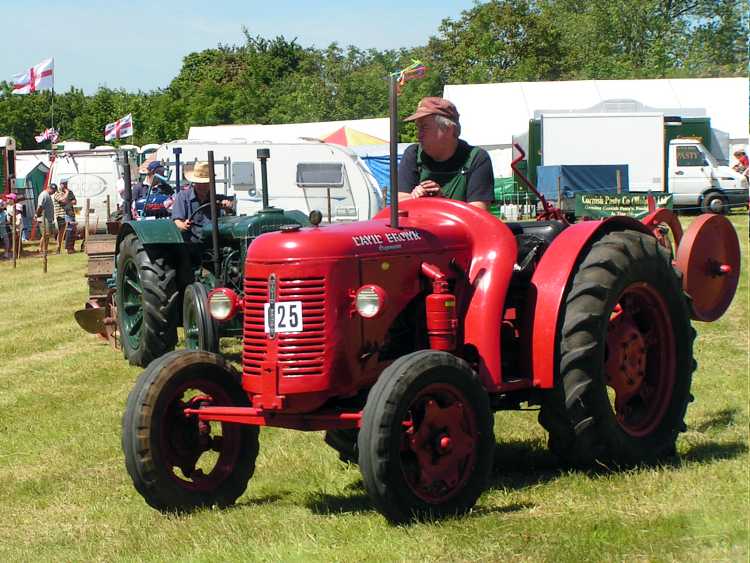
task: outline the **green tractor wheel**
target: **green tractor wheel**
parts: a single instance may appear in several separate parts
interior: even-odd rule
[[[208,293],[204,285],[198,282],[194,282],[186,287],[183,300],[183,323],[185,334],[185,345],[187,349],[219,352],[219,342],[217,328],[208,311]]]
[[[119,325],[124,356],[134,365],[145,367],[154,359],[173,349],[177,340],[178,305],[179,297],[176,282],[176,272],[165,256],[154,255],[153,259],[149,257],[137,235],[130,233],[122,240],[117,258],[116,293]]]

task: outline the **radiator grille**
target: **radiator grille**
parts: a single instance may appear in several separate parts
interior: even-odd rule
[[[280,277],[278,281],[277,301],[302,301],[304,331],[300,333],[281,333],[276,335],[276,357],[282,377],[322,375],[325,343],[325,277]],[[260,278],[246,277],[245,282],[244,338],[243,355],[243,370],[247,375],[260,376],[260,362],[275,358],[268,358],[268,341],[264,329],[264,305],[268,300],[268,278]]]

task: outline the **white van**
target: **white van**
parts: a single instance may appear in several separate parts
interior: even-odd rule
[[[174,148],[181,148],[180,163],[190,166],[197,160],[207,160],[210,149],[214,154],[217,192],[236,196],[239,214],[252,214],[262,208],[261,164],[257,157],[257,149],[268,149],[271,156],[267,159],[268,193],[270,205],[287,210],[300,210],[306,214],[316,209],[322,212],[324,222],[343,222],[369,219],[383,208],[383,196],[376,180],[364,162],[350,150],[342,146],[315,141],[304,141],[284,143],[234,141],[221,142],[178,140],[160,146],[155,157],[173,170],[175,161]]]

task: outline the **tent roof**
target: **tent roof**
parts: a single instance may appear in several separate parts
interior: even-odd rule
[[[307,138],[317,140],[342,127],[351,127],[361,132],[388,141],[390,132],[388,118],[381,118],[354,120],[271,125],[228,125],[191,127],[188,136],[188,140],[223,141],[242,140],[251,141],[292,142]]]
[[[46,173],[49,169],[49,162],[46,154],[28,154],[16,153],[16,178],[24,178],[36,168],[41,166],[41,170]]]
[[[695,109],[704,110],[702,114],[710,117],[712,127],[727,132],[731,139],[748,140],[748,78],[709,78],[703,79],[606,80],[542,82],[460,85],[446,85],[443,96],[455,103],[461,115],[462,138],[475,145],[506,145],[512,142],[512,137],[528,131],[528,121],[534,117],[534,112],[544,110],[584,110],[608,100],[632,99],[654,110],[665,109],[672,113],[684,108],[691,115],[696,115]]]

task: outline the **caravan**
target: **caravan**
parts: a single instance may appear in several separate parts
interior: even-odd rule
[[[66,142],[57,152],[52,168],[50,181],[59,185],[61,179],[67,179],[70,188],[76,196],[79,206],[84,207],[86,200],[90,201],[89,225],[90,231],[105,231],[109,213],[116,209],[121,200],[121,194],[123,187],[123,163],[120,158],[123,152],[113,148],[99,147],[91,149],[89,143],[76,143]],[[82,210],[79,220],[82,224],[84,218]]]
[[[179,147],[181,166],[191,167],[195,161],[207,159],[208,150],[214,152],[217,193],[237,196],[238,214],[252,214],[262,208],[261,172],[257,154],[258,149],[269,149],[270,157],[267,161],[270,205],[284,209],[300,210],[307,214],[313,210],[322,211],[324,221],[334,223],[369,219],[383,208],[383,196],[377,182],[364,162],[350,150],[342,146],[315,141],[281,142],[252,142],[238,141],[226,142],[178,140],[160,146],[155,157],[174,171],[175,158],[174,149]]]

